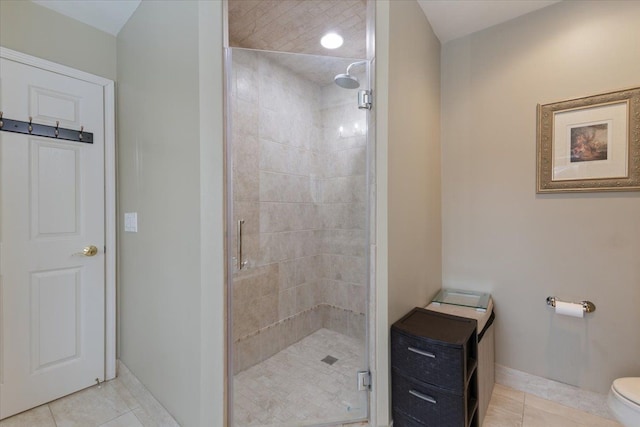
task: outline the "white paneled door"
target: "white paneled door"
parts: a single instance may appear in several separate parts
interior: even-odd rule
[[[0,110],[5,118],[44,124],[70,129],[81,129],[94,134],[93,144],[65,141],[0,131],[0,419],[50,401],[105,380],[105,323],[104,110],[103,88],[98,85],[1,58],[0,67]],[[98,249],[96,255],[82,251],[92,245]]]

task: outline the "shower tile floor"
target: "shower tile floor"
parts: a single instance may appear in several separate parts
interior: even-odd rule
[[[365,403],[366,393],[357,391],[356,371],[362,369],[364,347],[361,341],[327,329],[322,328],[264,361],[234,376],[234,427],[253,426],[290,426],[311,425],[321,423],[332,423],[365,418],[367,413]],[[337,359],[334,363],[330,364],[322,360],[328,357]]]

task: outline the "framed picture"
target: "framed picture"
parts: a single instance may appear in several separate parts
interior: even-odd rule
[[[538,123],[537,136],[537,193],[564,192],[618,191],[640,191],[640,87],[630,89],[543,105],[538,105],[537,112]]]

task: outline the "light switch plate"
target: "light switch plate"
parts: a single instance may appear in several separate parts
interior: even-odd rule
[[[124,216],[124,231],[127,232],[136,232],[138,231],[137,220],[137,212],[132,212],[134,213],[125,213]]]

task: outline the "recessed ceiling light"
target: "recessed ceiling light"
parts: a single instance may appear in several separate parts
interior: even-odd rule
[[[343,38],[339,35],[335,33],[328,33],[321,38],[321,45],[326,48],[329,49],[335,49],[343,45]]]

